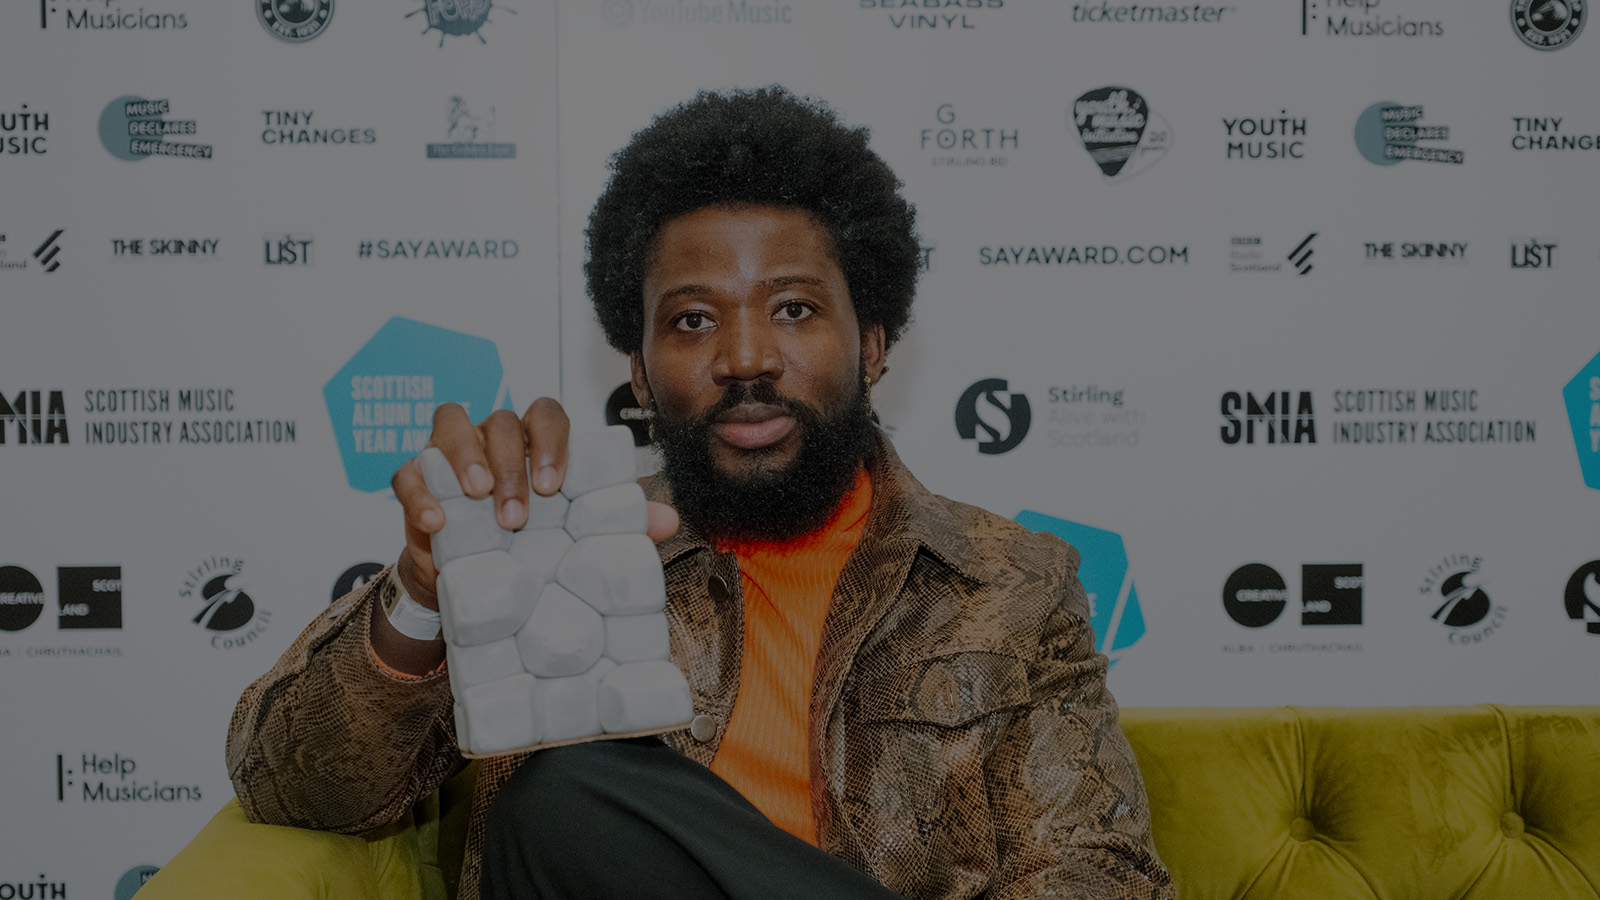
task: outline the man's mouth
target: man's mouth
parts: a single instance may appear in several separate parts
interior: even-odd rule
[[[770,404],[746,403],[720,413],[715,417],[712,427],[712,434],[724,443],[745,450],[758,450],[775,445],[787,437],[797,427],[797,421],[784,407]]]

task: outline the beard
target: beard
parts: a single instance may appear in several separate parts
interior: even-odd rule
[[[684,521],[709,540],[788,541],[822,528],[856,481],[856,473],[873,446],[877,426],[864,381],[856,379],[856,390],[832,414],[783,396],[769,382],[734,382],[717,404],[699,415],[676,418],[657,408],[653,420],[654,442],[662,458],[662,473],[671,487],[674,505]],[[765,450],[735,451],[746,465],[741,473],[724,472],[711,457],[712,428],[718,414],[751,402],[779,406],[796,419],[800,449],[790,464],[773,470],[762,466]]]

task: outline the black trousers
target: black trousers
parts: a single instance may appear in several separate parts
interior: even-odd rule
[[[760,900],[823,898],[846,900],[898,900],[898,896],[858,869],[778,828],[721,778],[653,738],[589,743],[540,751],[529,758],[503,786],[490,810],[484,848],[481,893],[484,900],[647,900],[673,898]]]

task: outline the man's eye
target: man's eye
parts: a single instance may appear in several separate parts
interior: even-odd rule
[[[810,308],[804,303],[797,301],[791,301],[780,306],[780,313],[785,317],[792,320],[803,319],[811,314]]]
[[[707,317],[703,314],[699,312],[689,312],[682,315],[678,318],[677,325],[678,330],[685,331],[697,331],[702,329],[707,323]]]

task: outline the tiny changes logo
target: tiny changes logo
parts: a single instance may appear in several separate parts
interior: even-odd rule
[[[1003,379],[983,379],[968,387],[958,401],[955,411],[955,425],[959,436],[965,440],[977,440],[979,453],[994,455],[1006,453],[1018,446],[1028,432],[1032,418],[1030,402],[1023,393],[1010,393],[1008,397],[1002,395],[1009,390],[1007,381]],[[980,400],[986,407],[980,410]]]
[[[1147,170],[1163,159],[1172,144],[1172,132],[1165,120],[1151,111],[1145,98],[1129,87],[1109,86],[1086,92],[1075,101],[1069,117],[1069,124],[1075,127],[1084,147],[1108,181],[1121,181]]]
[[[1082,556],[1077,575],[1086,591],[1091,612],[1091,627],[1098,640],[1097,649],[1108,657],[1112,666],[1144,636],[1146,629],[1123,540],[1119,534],[1025,509],[1016,516],[1016,521],[1033,531],[1054,534],[1075,547]]]

